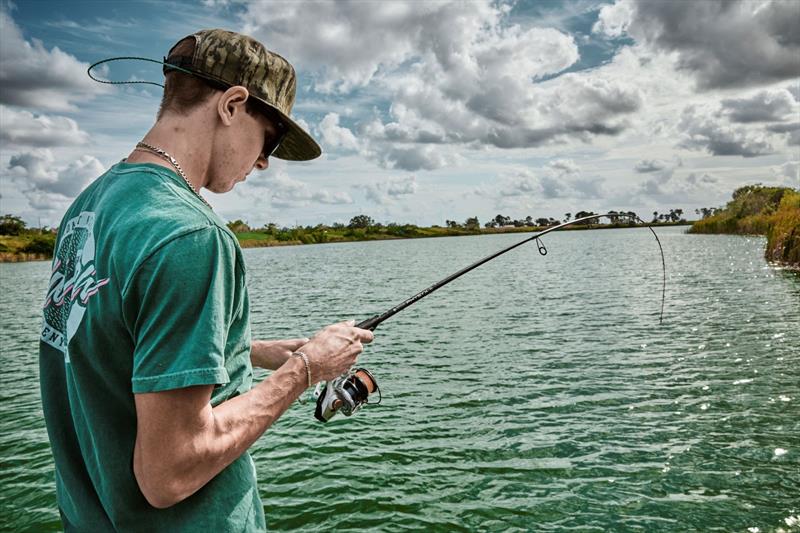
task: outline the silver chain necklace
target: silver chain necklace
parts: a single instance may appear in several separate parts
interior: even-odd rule
[[[211,208],[210,204],[201,196],[199,192],[187,177],[181,166],[176,159],[164,150],[141,141],[136,144],[136,149],[143,149],[146,151],[154,154],[169,162],[176,169],[178,173],[194,193],[199,198],[210,208]]]

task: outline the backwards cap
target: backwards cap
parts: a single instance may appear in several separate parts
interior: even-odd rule
[[[197,32],[178,41],[180,43],[187,39],[195,39],[194,53],[190,56],[173,55],[174,45],[165,61],[164,73],[176,70],[186,70],[199,77],[225,87],[242,86],[249,90],[250,96],[279,115],[287,129],[287,133],[273,155],[279,159],[301,161],[314,159],[322,153],[319,145],[290,116],[296,93],[296,74],[291,64],[281,56],[268,50],[259,42],[248,36],[220,29],[212,29]]]

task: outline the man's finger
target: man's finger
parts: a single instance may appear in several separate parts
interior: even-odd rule
[[[308,338],[297,338],[295,339],[288,339],[284,341],[288,348],[293,350],[298,348],[308,343],[311,340]]]
[[[370,343],[374,339],[374,335],[372,331],[366,329],[356,328],[358,333],[358,338],[361,342],[366,343]]]

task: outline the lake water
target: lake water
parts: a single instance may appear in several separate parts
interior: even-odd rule
[[[534,245],[526,245],[477,269],[385,322],[359,361],[375,374],[384,392],[382,404],[322,425],[313,419],[313,403],[297,404],[252,447],[268,522],[273,530],[479,531],[799,531],[800,522],[800,275],[770,267],[763,259],[764,238],[689,235],[676,227],[659,229],[668,267],[664,325],[658,323],[661,292],[661,264],[656,243],[647,229],[559,232],[543,238],[550,254],[542,258]],[[383,311],[465,265],[521,239],[523,234],[337,244],[246,250],[254,336],[265,338],[309,335],[326,324],[347,318],[364,319]],[[55,502],[53,468],[39,400],[36,345],[49,264],[0,264],[1,385],[0,390],[0,529],[46,531],[61,529]]]

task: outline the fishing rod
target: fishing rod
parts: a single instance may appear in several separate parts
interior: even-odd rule
[[[374,331],[381,323],[447,284],[470,271],[518,247],[530,242],[536,242],[540,255],[547,255],[547,250],[541,240],[542,236],[568,226],[608,216],[612,220],[625,218],[637,221],[647,227],[655,238],[660,251],[662,266],[662,294],[659,324],[663,323],[666,281],[666,269],[663,248],[658,236],[651,226],[635,215],[620,213],[590,215],[552,226],[530,237],[483,258],[437,282],[381,314],[372,317],[356,324],[357,327]],[[362,405],[367,403],[367,397],[375,391],[381,392],[373,375],[363,368],[358,368],[346,373],[327,385],[320,391],[323,384],[319,383],[314,393],[317,398],[315,417],[325,423],[339,411],[348,416],[356,412]]]

